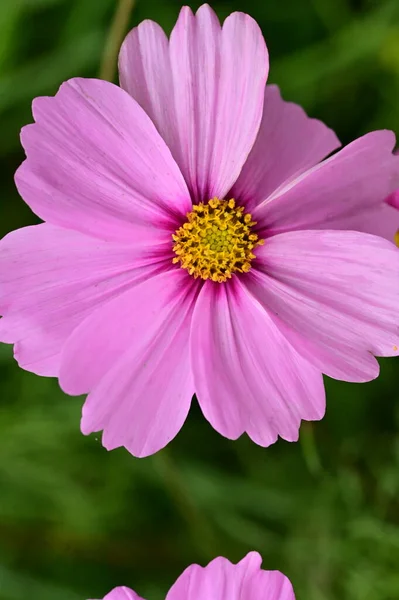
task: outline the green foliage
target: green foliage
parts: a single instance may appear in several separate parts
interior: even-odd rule
[[[328,381],[328,412],[323,422],[302,426],[300,444],[281,442],[264,451],[243,438],[233,444],[214,433],[195,405],[183,430],[166,451],[145,460],[136,460],[122,449],[109,453],[101,447],[99,436],[83,437],[79,431],[80,399],[65,397],[55,382],[19,370],[6,346],[0,348],[0,600],[71,600],[102,596],[115,584],[128,584],[150,600],[159,600],[180,572],[191,562],[205,563],[219,553],[236,561],[252,548],[262,552],[265,567],[284,571],[295,584],[298,600],[392,600],[399,597],[399,429],[397,360],[383,361],[380,380],[360,386]],[[251,12],[263,28],[271,52],[271,80],[281,85],[285,99],[301,102],[309,113],[328,122],[345,142],[372,128],[399,128],[399,3],[395,0],[245,0],[228,0],[213,3],[222,18],[235,9]],[[18,138],[19,128],[31,120],[30,101],[36,95],[53,94],[64,79],[73,76],[96,76],[116,3],[112,0],[2,0],[0,7],[0,169],[3,185],[0,233],[36,221],[13,189],[12,174],[23,157]],[[152,17],[170,31],[180,6],[177,0],[138,0],[130,24]]]

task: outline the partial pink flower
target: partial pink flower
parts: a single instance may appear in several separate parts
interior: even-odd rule
[[[347,220],[347,228],[380,236],[399,245],[399,207],[395,207],[393,203],[395,196],[399,198],[398,194],[393,193],[375,209],[369,211],[365,211]]]
[[[394,135],[386,130],[367,134],[329,157],[340,146],[336,135],[320,121],[308,117],[300,107],[282,100],[277,86],[266,86],[269,58],[259,26],[246,14],[232,13],[221,28],[214,12],[205,4],[195,14],[183,7],[169,41],[159,26],[147,20],[128,34],[120,53],[121,88],[104,81],[77,78],[64,83],[55,97],[37,98],[32,105],[35,123],[22,129],[22,140],[27,157],[15,176],[22,197],[44,223],[12,232],[0,242],[0,340],[13,344],[20,367],[41,375],[58,377],[62,388],[71,395],[87,394],[81,425],[84,434],[103,430],[103,445],[109,449],[124,445],[134,456],[148,456],[166,445],[182,427],[195,392],[206,419],[223,435],[234,440],[245,432],[257,443],[265,447],[281,438],[296,441],[301,419],[316,420],[324,417],[325,397],[322,373],[341,380],[360,382],[376,378],[380,369],[375,357],[399,354],[399,251],[386,239],[360,232],[353,220],[381,209],[384,199],[399,187],[399,157],[393,155]]]
[[[295,600],[294,591],[288,578],[278,571],[265,571],[261,569],[261,556],[256,552],[251,552],[236,565],[222,557],[217,558],[203,568],[198,565],[192,565],[185,570],[172,587],[166,596],[166,600]],[[142,600],[135,592],[125,587],[118,587],[105,596],[103,600]]]
[[[394,241],[399,248],[399,189],[394,192],[387,197],[386,202],[390,212],[386,212],[384,218],[381,218],[380,222],[384,224],[385,229],[381,235],[382,235],[388,239],[391,239],[392,231],[394,232]],[[394,153],[399,155],[399,150]]]
[[[399,190],[396,190],[386,198],[377,206],[367,210],[362,210],[345,220],[342,225],[348,229],[352,229],[381,236],[385,238],[399,246]],[[399,155],[399,150],[395,150],[394,154]]]
[[[103,598],[103,600],[144,600],[139,596],[133,591],[127,587],[121,586],[114,589]]]
[[[399,190],[397,190],[391,194],[386,200],[387,204],[388,204],[392,207],[397,210],[399,210]]]

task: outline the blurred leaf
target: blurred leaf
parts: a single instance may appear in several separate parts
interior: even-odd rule
[[[0,78],[0,111],[3,111],[15,103],[29,100],[38,95],[54,94],[57,88],[64,80],[92,67],[96,64],[103,39],[102,31],[93,31],[85,36],[68,44],[52,55],[37,59]]]
[[[36,577],[24,575],[20,572],[17,574],[0,565],[0,591],[2,600],[21,600],[24,598],[40,598],[43,600],[53,600],[57,597],[57,600],[82,600],[82,596],[69,589],[52,584],[44,580],[40,580]]]
[[[12,3],[4,2],[0,5],[0,33],[1,31],[0,40],[0,72],[1,74],[10,55],[14,48],[14,38],[16,35],[16,30],[22,7],[20,3],[17,1]]]

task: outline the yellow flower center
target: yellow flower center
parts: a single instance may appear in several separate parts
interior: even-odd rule
[[[395,235],[394,238],[394,242],[399,248],[399,230],[398,230]]]
[[[176,232],[172,237],[174,241],[173,249],[176,255],[173,259],[173,263],[180,263],[181,267],[186,269],[195,278],[210,279],[216,282],[223,282],[232,277],[233,272],[241,273],[250,271],[251,261],[255,256],[252,251],[256,246],[264,244],[264,240],[251,230],[256,223],[252,219],[251,214],[245,212],[243,207],[237,206],[234,199],[224,200],[213,198],[207,204],[201,203],[193,206],[193,211],[187,214],[187,220]]]

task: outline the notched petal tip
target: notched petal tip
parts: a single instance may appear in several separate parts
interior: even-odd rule
[[[84,411],[84,406],[83,404],[82,414],[80,422],[80,430],[83,435],[87,436],[93,433],[100,431],[100,429],[93,429],[93,428],[90,424],[90,419],[85,416]]]
[[[211,15],[212,17],[216,17],[217,20],[220,20],[219,19],[216,12],[215,11],[208,3],[204,3],[198,9],[197,8],[196,15],[200,15],[203,13],[207,13]]]
[[[372,141],[377,144],[386,145],[386,150],[393,154],[397,154],[394,152],[396,144],[396,134],[392,130],[386,129],[380,129],[367,133],[359,138],[357,139],[367,139]],[[352,144],[356,143],[358,140],[355,140]]]
[[[193,11],[190,6],[186,5],[183,5],[180,10],[177,21],[179,22],[180,20],[184,21],[186,19],[190,19],[194,18],[194,14]]]
[[[247,553],[247,555],[237,564],[241,564],[247,566],[247,565],[254,569],[260,569],[261,566],[263,561],[262,557],[259,552],[255,551],[251,551]]]

